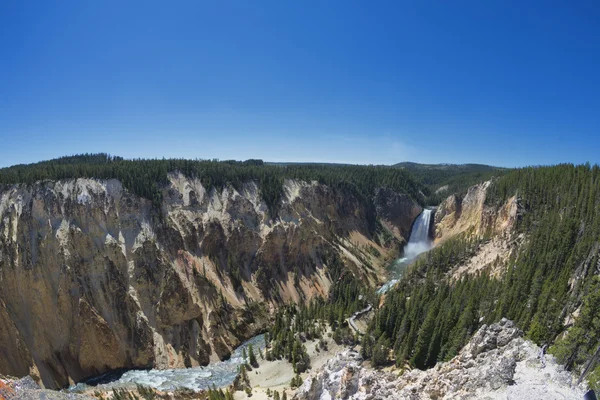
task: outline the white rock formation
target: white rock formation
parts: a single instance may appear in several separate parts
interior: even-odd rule
[[[307,400],[347,399],[354,400],[405,399],[416,400],[439,399],[583,399],[584,387],[574,387],[573,376],[567,372],[549,355],[542,356],[538,346],[522,338],[522,332],[510,321],[504,319],[498,323],[482,327],[456,357],[448,362],[440,363],[428,371],[414,370],[405,373],[401,376],[364,367],[359,354],[352,350],[343,351],[308,378],[297,392],[295,400]]]

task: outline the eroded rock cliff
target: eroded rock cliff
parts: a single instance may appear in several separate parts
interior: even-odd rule
[[[525,236],[515,234],[517,221],[521,216],[522,212],[518,198],[513,196],[500,206],[486,205],[486,195],[491,182],[485,182],[469,188],[466,194],[462,197],[455,194],[451,195],[437,207],[434,219],[434,236],[435,244],[439,245],[451,238],[459,236],[480,241],[475,252],[471,257],[461,261],[449,272],[449,276],[454,279],[458,279],[466,274],[473,274],[486,270],[491,276],[499,276],[503,273],[506,262],[511,256],[516,253],[523,242]]]
[[[82,179],[0,187],[0,373],[18,376],[30,375],[47,387],[55,388],[110,370],[121,368],[171,368],[197,365],[228,357],[233,347],[265,327],[271,307],[281,301],[300,301],[327,294],[331,281],[328,268],[339,263],[366,282],[379,283],[385,263],[396,255],[420,207],[409,198],[390,191],[379,191],[369,203],[351,191],[307,182],[285,181],[285,195],[274,217],[260,197],[260,188],[251,181],[239,188],[207,189],[197,180],[171,173],[168,186],[164,188],[161,209],[125,190],[119,181]]]
[[[519,203],[517,197],[511,197],[505,204],[498,208],[484,204],[490,183],[489,181],[470,187],[463,197],[453,194],[444,200],[437,208],[435,215],[435,243],[439,244],[449,238],[463,233],[475,236],[496,236],[510,233],[511,229],[519,217]]]

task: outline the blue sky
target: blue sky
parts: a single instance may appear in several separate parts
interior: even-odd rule
[[[596,1],[316,1],[56,1],[1,1],[0,7],[0,167],[82,152],[105,152],[126,157],[171,157],[237,159],[260,158],[271,161],[311,161],[389,164],[402,161],[463,163],[474,162],[506,166],[576,162],[600,163],[600,2]]]

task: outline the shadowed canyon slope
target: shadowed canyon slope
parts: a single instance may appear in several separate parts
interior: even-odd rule
[[[331,282],[330,270],[338,264],[375,286],[386,263],[395,257],[421,207],[407,196],[386,189],[377,190],[367,202],[350,189],[328,187],[323,184],[286,180],[276,218],[271,215],[255,182],[246,182],[239,191],[228,185],[220,191],[203,187],[201,181],[170,173],[168,185],[163,189],[160,211],[148,201],[124,189],[118,180],[81,179],[0,186],[0,373],[21,376],[30,374],[48,387],[60,387],[92,375],[119,368],[165,368],[201,365],[229,355],[234,346],[267,326],[269,308],[281,301],[302,301],[317,295],[327,295]]]

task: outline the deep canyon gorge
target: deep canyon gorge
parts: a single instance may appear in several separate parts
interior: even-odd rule
[[[379,315],[387,315],[396,292],[431,284],[431,267],[435,271],[435,285],[448,288],[487,276],[501,283],[536,239],[519,227],[529,221],[531,202],[517,193],[497,196],[498,184],[492,179],[466,187],[461,193],[450,193],[435,206],[426,208],[423,200],[383,185],[373,188],[367,197],[355,187],[294,178],[283,179],[275,207],[266,200],[261,182],[250,179],[234,185],[211,186],[179,171],[171,171],[160,188],[160,204],[131,191],[118,179],[73,178],[1,185],[0,195],[0,375],[31,378],[41,386],[57,390],[105,373],[128,370],[167,370],[214,365],[233,356],[239,364],[239,354],[233,351],[243,342],[271,329],[273,318],[283,304],[307,304],[316,299],[331,299],[337,284],[348,275],[372,292],[383,286],[381,301],[356,333],[383,335]],[[583,291],[562,310],[565,328],[572,326],[582,308]],[[574,292],[583,282],[581,268],[595,264],[594,247],[569,282]],[[475,328],[494,316],[488,313],[469,322]],[[157,373],[163,383],[153,386],[169,388],[168,373]],[[207,389],[213,380],[200,383],[199,378],[188,387]],[[414,329],[424,330],[428,319],[423,315]],[[425,305],[427,313],[438,312],[441,306]],[[467,345],[468,336],[463,336],[455,346]]]
[[[395,257],[421,207],[407,196],[383,189],[374,196],[375,209],[390,236],[387,243],[379,242],[367,216],[370,211],[353,194],[314,183],[287,181],[278,219],[270,219],[255,182],[247,182],[241,192],[229,187],[221,191],[205,189],[199,181],[172,173],[162,208],[162,221],[152,216],[150,202],[126,191],[118,180],[82,179],[6,187],[1,191],[0,212],[1,229],[0,278],[2,285],[0,315],[2,321],[0,373],[19,376],[31,374],[48,387],[58,388],[105,371],[122,368],[168,368],[201,365],[227,357],[235,346],[266,327],[270,307],[281,301],[303,301],[315,296],[326,296],[331,283],[326,272],[328,259],[339,258],[349,270],[376,286],[387,261]],[[231,278],[232,268],[236,268],[237,281]],[[376,247],[378,258],[367,251]]]

